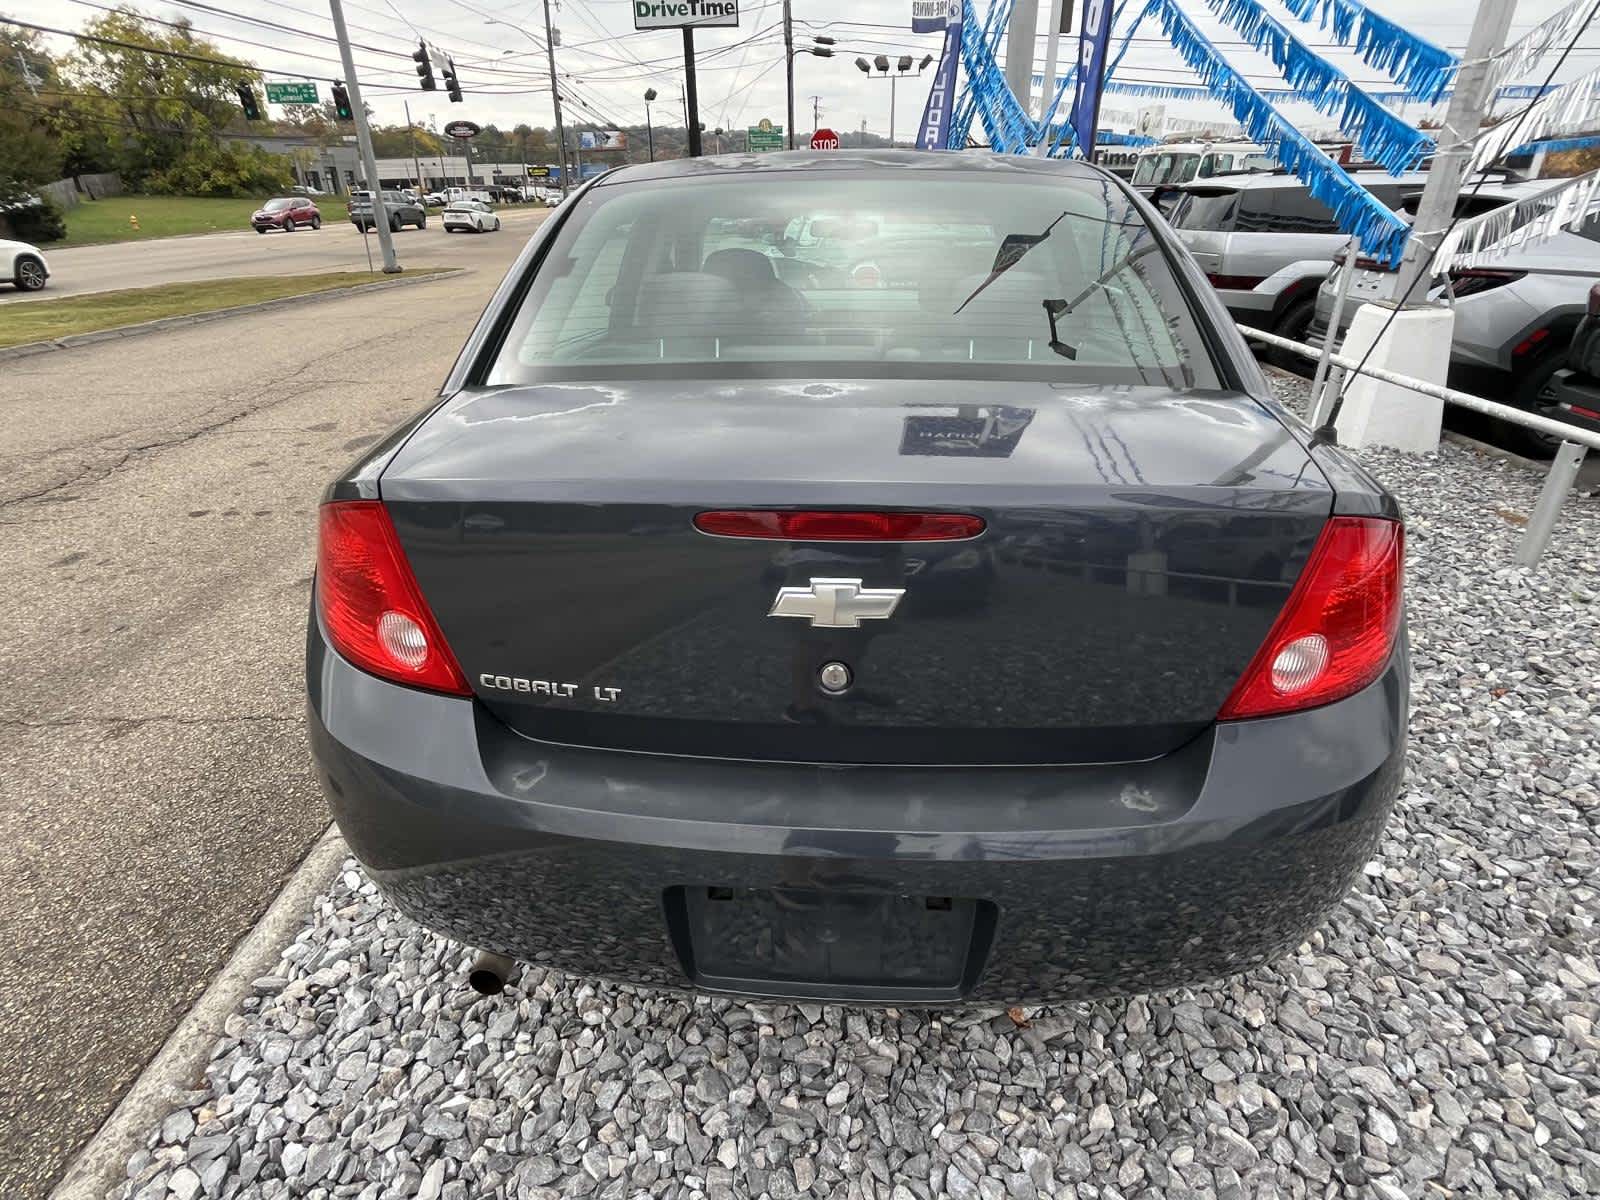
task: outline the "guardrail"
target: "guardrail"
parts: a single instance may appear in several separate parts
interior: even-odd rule
[[[1530,566],[1536,563],[1549,543],[1563,499],[1572,490],[1588,449],[1600,450],[1600,435],[1529,411],[1370,365],[1333,353],[1326,356],[1335,373],[1329,375],[1320,393],[1312,395],[1311,425],[1320,428],[1347,372],[1354,372],[1418,392],[1464,408],[1561,439],[1518,551],[1518,562]],[[1245,337],[1315,360],[1323,358],[1325,351],[1241,324],[1237,326]]]

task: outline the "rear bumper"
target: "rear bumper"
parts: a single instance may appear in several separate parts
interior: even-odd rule
[[[1308,713],[1217,727],[1178,752],[1153,762],[1097,767],[847,767],[660,757],[534,742],[510,731],[475,702],[400,688],[359,671],[329,649],[313,620],[308,646],[310,742],[326,794],[348,843],[395,905],[422,923],[466,944],[566,970],[648,985],[894,1003],[1002,1002],[1157,989],[1225,975],[1264,961],[1304,938],[1372,854],[1402,776],[1408,676],[1403,650],[1380,680],[1355,697]],[[862,915],[909,895],[929,908],[970,899],[959,979],[898,975],[844,982],[789,973],[716,973],[704,919],[708,889],[754,897],[749,913],[775,895],[848,896]],[[848,918],[829,934],[850,944],[858,928]],[[798,961],[828,949],[805,946]]]

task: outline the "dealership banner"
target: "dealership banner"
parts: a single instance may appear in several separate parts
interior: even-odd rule
[[[1077,137],[1080,152],[1087,158],[1093,158],[1095,138],[1111,24],[1112,0],[1085,0],[1073,105],[1070,120]]]
[[[623,150],[627,148],[626,131],[612,130],[601,130],[599,131],[584,131],[580,133],[580,148],[587,150]]]
[[[943,11],[944,44],[939,62],[933,76],[929,94],[918,130],[916,143],[917,149],[945,149],[956,95],[956,76],[959,63],[963,23],[963,0],[940,0]],[[914,6],[913,17],[915,22],[916,10]]]

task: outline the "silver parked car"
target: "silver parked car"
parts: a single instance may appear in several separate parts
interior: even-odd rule
[[[1549,416],[1558,403],[1551,380],[1562,366],[1572,335],[1585,313],[1591,286],[1600,278],[1600,211],[1595,211],[1582,228],[1485,258],[1481,266],[1454,270],[1434,282],[1429,298],[1453,305],[1456,314],[1449,381],[1451,386]],[[1533,197],[1555,185],[1552,180],[1497,182],[1462,195],[1457,214],[1467,218]],[[1555,450],[1555,439],[1509,424],[1500,438],[1522,452],[1547,457]],[[1309,340],[1318,344],[1327,331],[1339,282],[1335,275],[1320,286]],[[1358,260],[1352,296],[1375,290],[1381,274]],[[1421,190],[1402,198],[1402,212],[1413,216]],[[1357,305],[1347,304],[1341,325],[1347,327]]]
[[[1156,199],[1236,321],[1295,340],[1304,340],[1314,316],[1317,288],[1331,271],[1333,256],[1347,244],[1349,235],[1340,230],[1331,211],[1296,178],[1282,173],[1216,177],[1158,193]],[[1380,202],[1397,209],[1404,194],[1421,188],[1425,176],[1363,173],[1360,180]]]

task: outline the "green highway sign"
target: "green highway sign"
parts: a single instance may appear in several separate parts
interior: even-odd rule
[[[283,104],[318,104],[317,84],[311,82],[266,82],[265,87],[266,97],[269,102]]]
[[[753,153],[780,151],[784,148],[784,136],[782,126],[773,125],[770,120],[763,118],[757,126],[747,127],[748,150]]]

